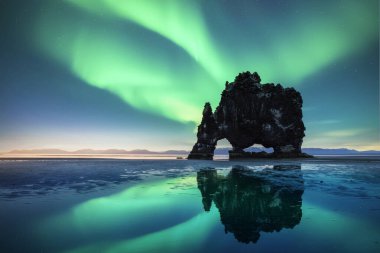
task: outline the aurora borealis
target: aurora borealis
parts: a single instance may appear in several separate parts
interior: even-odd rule
[[[176,149],[190,149],[195,139],[194,130],[200,119],[204,102],[210,101],[214,109],[226,80],[231,81],[239,71],[257,71],[264,82],[272,82],[296,87],[304,96],[304,118],[306,129],[305,147],[343,147],[359,149],[379,149],[379,8],[377,0],[290,1],[206,0],[66,0],[62,1],[33,0],[29,1],[0,1],[2,39],[0,41],[1,52],[0,99],[0,150],[31,148],[123,148],[127,149],[142,148],[157,150]]]

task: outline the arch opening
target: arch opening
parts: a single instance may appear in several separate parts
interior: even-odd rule
[[[244,152],[258,153],[259,152],[273,153],[274,151],[275,150],[271,147],[269,148],[265,148],[263,145],[259,144],[256,144],[252,145],[252,146],[245,149],[244,148]]]
[[[216,159],[221,159],[228,158],[230,150],[231,152],[233,148],[231,144],[226,138],[222,138],[216,142],[216,148],[214,152],[214,155]],[[226,156],[228,157],[225,157]]]

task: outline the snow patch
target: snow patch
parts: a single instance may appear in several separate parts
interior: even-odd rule
[[[282,112],[280,110],[276,109],[270,109],[271,112],[274,117],[275,124],[280,128],[283,130],[286,130],[294,126],[294,124],[293,123],[286,126],[282,125],[280,121],[280,119],[282,116]]]

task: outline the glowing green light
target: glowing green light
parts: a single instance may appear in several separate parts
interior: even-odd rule
[[[66,227],[71,226],[82,231],[91,232],[92,229],[111,230],[119,224],[127,224],[131,230],[139,226],[143,222],[154,224],[154,220],[161,216],[165,217],[170,211],[178,209],[185,209],[189,218],[197,214],[202,209],[199,200],[199,196],[195,195],[184,198],[181,194],[193,192],[196,186],[196,181],[194,177],[185,177],[187,178],[165,180],[154,182],[149,182],[128,188],[119,193],[104,197],[92,199],[74,207],[69,213],[51,220],[47,224],[47,226],[55,226],[65,219]],[[151,210],[155,210],[155,215],[151,216]],[[177,188],[173,189],[174,185]]]
[[[213,209],[211,213],[203,213],[196,216],[183,223],[178,224],[167,229],[162,230],[129,240],[124,240],[113,242],[109,242],[97,243],[82,247],[72,250],[66,252],[68,253],[83,253],[99,251],[110,253],[135,252],[154,252],[158,251],[163,252],[179,252],[184,249],[192,249],[193,251],[197,251],[206,239],[208,234],[218,221],[218,213]]]
[[[104,0],[95,2],[88,0],[69,0],[74,4],[98,14],[107,12],[132,21],[146,28],[163,36],[182,48],[203,67],[218,81],[224,81],[225,75],[221,55],[217,53],[207,30],[202,14],[196,1],[174,0],[165,0],[161,1],[151,0],[139,1],[121,0]]]
[[[75,206],[67,212],[47,219],[40,227],[41,234],[46,240],[51,235],[50,242],[64,234],[70,235],[74,230],[81,234],[94,235],[98,233],[111,234],[118,226],[127,227],[129,232],[140,229],[143,225],[145,230],[152,226],[152,231],[141,236],[128,239],[128,231],[123,233],[127,238],[122,240],[105,239],[97,243],[85,246],[81,246],[68,252],[92,252],[101,250],[103,252],[148,252],[154,249],[160,249],[164,252],[178,252],[182,247],[197,248],[205,239],[211,228],[217,224],[218,214],[215,210],[208,213],[204,213],[195,177],[185,177],[173,179],[142,183],[115,194],[90,200]],[[179,212],[184,216],[181,221],[156,232],[155,227],[157,220],[166,220],[170,221],[173,213]],[[46,235],[46,231],[56,231],[52,234]],[[193,234],[194,230],[198,232]]]
[[[197,122],[205,100],[216,97],[214,92],[218,90],[216,83],[200,71],[189,76],[181,70],[181,77],[172,72],[182,69],[180,65],[177,69],[169,68],[170,61],[165,54],[153,49],[149,50],[119,33],[101,30],[94,28],[76,26],[66,21],[54,19],[58,24],[54,26],[47,25],[51,16],[41,20],[38,35],[38,43],[52,56],[64,64],[68,65],[75,74],[87,83],[96,87],[107,90],[117,95],[136,108],[164,116],[171,119],[183,122]],[[56,27],[64,27],[65,37],[63,41],[59,36]],[[74,27],[66,30],[66,25]]]
[[[66,0],[78,11],[91,16],[96,20],[96,24],[82,20],[82,16],[70,19],[55,12],[44,11],[37,23],[36,30],[37,45],[42,50],[65,65],[77,76],[90,85],[113,93],[135,108],[182,122],[199,122],[204,102],[210,101],[215,108],[225,81],[231,81],[238,72],[249,70],[259,72],[264,82],[280,82],[287,86],[291,86],[301,83],[305,78],[357,50],[364,47],[378,36],[373,11],[359,1],[346,1],[344,10],[338,5],[331,3],[329,14],[322,17],[318,14],[310,14],[306,19],[284,20],[283,26],[271,32],[263,46],[259,47],[255,42],[263,40],[254,31],[261,31],[260,23],[256,23],[250,28],[226,30],[222,38],[209,31],[201,5],[202,1],[168,0],[157,1],[153,0]],[[156,34],[167,40],[169,45],[181,48],[186,54],[179,60],[171,55],[170,51],[156,47],[155,41],[140,41],[138,35],[114,26],[114,22],[139,25],[142,31]],[[217,42],[228,36],[237,38],[235,48],[226,48]]]

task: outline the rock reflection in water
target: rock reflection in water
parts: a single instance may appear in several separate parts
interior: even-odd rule
[[[197,174],[198,187],[202,195],[202,200],[205,211],[209,211],[213,201],[220,213],[221,221],[225,228],[225,233],[232,232],[238,241],[246,243],[256,243],[260,236],[260,232],[278,232],[283,228],[292,228],[300,223],[302,215],[302,195],[304,191],[304,186],[302,174],[300,166],[288,165],[277,165],[272,168],[267,168],[260,171],[254,171],[246,167],[240,166],[234,166],[227,176],[218,175],[216,170],[212,168],[201,169]]]

